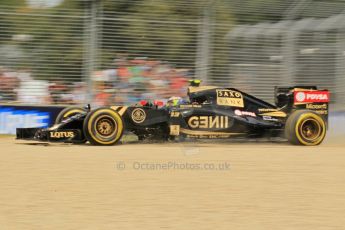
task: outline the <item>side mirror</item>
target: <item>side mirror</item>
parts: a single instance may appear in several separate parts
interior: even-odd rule
[[[90,112],[91,110],[91,106],[92,105],[88,104],[83,108],[87,110],[87,112]]]

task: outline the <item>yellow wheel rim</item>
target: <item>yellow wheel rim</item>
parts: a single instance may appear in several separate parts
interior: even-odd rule
[[[305,113],[300,116],[297,122],[295,129],[296,135],[300,143],[311,146],[320,144],[324,138],[326,134],[326,126],[324,120],[319,116],[313,113]]]
[[[299,128],[300,129],[299,131],[302,137],[307,140],[310,141],[315,141],[320,135],[322,130],[321,127],[320,123],[316,120],[312,118],[311,119],[307,119],[302,122]]]
[[[104,137],[108,137],[113,136],[117,129],[116,121],[112,118],[109,116],[104,115],[106,116],[102,116],[98,117],[95,121],[94,128],[96,130],[98,134]]]

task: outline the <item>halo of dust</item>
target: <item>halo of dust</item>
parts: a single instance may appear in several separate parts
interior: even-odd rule
[[[0,168],[0,229],[187,229],[342,229],[345,224],[345,138],[329,138],[322,145],[315,147],[292,146],[284,142],[248,142],[212,143],[208,142],[158,143],[131,143],[108,147],[65,144],[36,144],[32,142],[16,141],[11,137],[1,137],[0,142],[1,155]],[[197,170],[175,169],[139,170],[134,168],[135,162],[161,164],[169,162],[194,164],[219,163],[227,162],[230,166],[230,170]],[[126,166],[118,169],[118,164]]]

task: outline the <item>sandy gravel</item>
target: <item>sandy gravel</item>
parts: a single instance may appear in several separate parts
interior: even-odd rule
[[[345,139],[330,141],[318,147],[297,147],[282,143],[207,143],[131,144],[108,147],[82,146],[65,144],[33,145],[29,142],[15,141],[11,137],[0,138],[0,230],[17,229],[21,230],[30,229],[103,229],[189,229],[256,229],[304,229],[308,230],[327,229],[345,229]]]

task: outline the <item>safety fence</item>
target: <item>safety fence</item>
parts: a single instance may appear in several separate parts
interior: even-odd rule
[[[184,96],[188,79],[199,78],[206,84],[235,87],[273,103],[273,86],[304,85],[316,85],[321,88],[327,88],[331,91],[332,109],[344,109],[345,85],[345,3],[341,1],[313,0],[286,1],[280,0],[271,1],[267,0],[249,1],[234,0],[228,1],[215,0],[209,1],[138,0],[130,1],[91,0],[80,1],[51,8],[35,8],[24,5],[16,6],[0,5],[0,102],[13,102],[37,104],[83,104],[89,102],[97,106],[109,104],[128,104],[144,98],[148,99],[167,98],[171,96]]]

